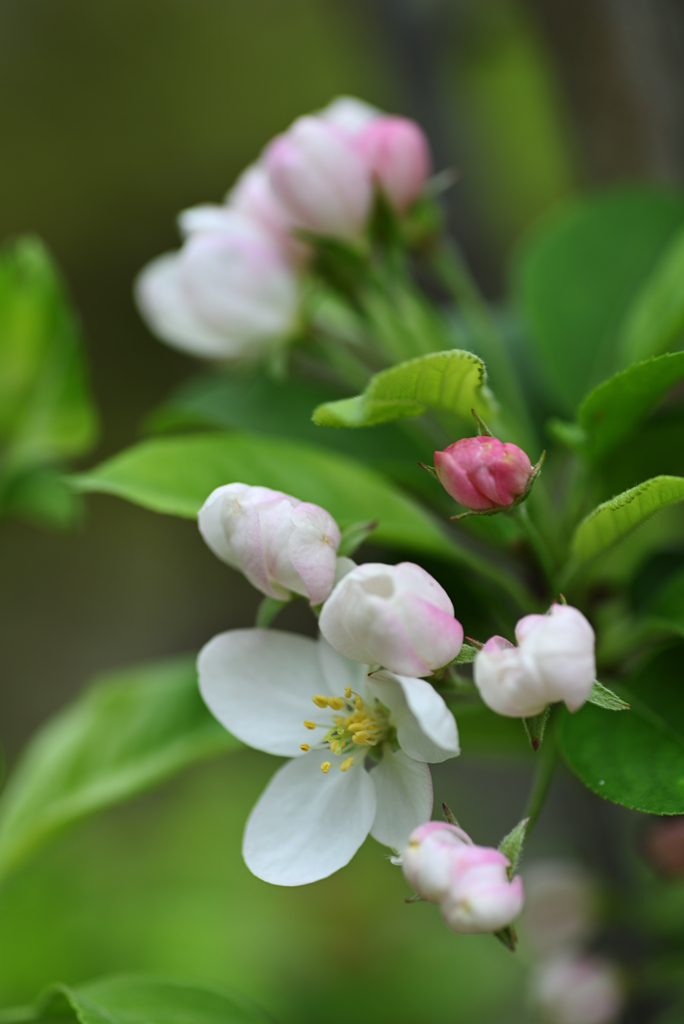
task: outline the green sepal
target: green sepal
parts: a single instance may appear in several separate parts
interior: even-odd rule
[[[443,802],[442,805],[443,814],[446,822],[457,827],[460,827],[459,823],[455,816],[447,804]]]
[[[280,611],[290,603],[289,601],[283,601],[266,596],[262,600],[258,608],[255,621],[255,627],[260,628],[267,628]]]
[[[543,711],[538,715],[521,719],[533,751],[538,751],[542,743],[545,731],[550,715],[550,706],[548,703]]]
[[[622,711],[631,709],[631,705],[627,703],[620,698],[613,692],[597,681],[595,681],[591,691],[587,699],[588,702],[606,710]]]
[[[339,557],[350,557],[368,538],[375,530],[379,523],[375,521],[354,523],[342,530],[340,544],[337,553]]]
[[[518,940],[517,934],[514,928],[510,925],[505,928],[497,932],[493,933],[495,938],[496,938],[510,951],[515,953]]]
[[[513,877],[518,868],[521,857],[527,829],[530,819],[529,817],[525,817],[503,838],[499,845],[499,851],[507,857],[510,862],[508,870],[508,876],[510,880]]]
[[[464,643],[456,657],[450,664],[468,664],[474,662],[475,659],[480,649],[472,644]]]

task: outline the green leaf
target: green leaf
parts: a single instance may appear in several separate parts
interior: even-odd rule
[[[588,704],[574,714],[564,713],[561,717],[559,736],[560,749],[569,766],[589,788],[602,797],[630,808],[654,814],[684,814],[684,690],[681,684],[681,668],[684,649],[679,646],[660,654],[620,691],[631,707],[628,714],[606,715],[602,709]]]
[[[316,424],[329,427],[361,427],[379,424],[400,418],[420,416],[429,409],[445,411],[469,421],[472,408],[485,417],[492,411],[491,397],[485,385],[486,375],[484,363],[471,353],[456,349],[434,353],[405,362],[379,373],[372,378],[363,395],[321,405],[314,411],[313,418]]]
[[[614,693],[596,680],[587,699],[589,703],[606,710],[622,711],[630,709],[630,705],[624,701]]]
[[[214,720],[199,697],[193,657],[185,657],[128,669],[104,677],[39,731],[20,760],[0,800],[0,875],[8,872],[67,825],[151,787],[199,759],[238,747],[239,743]]]
[[[592,560],[633,531],[655,513],[669,505],[684,500],[684,477],[658,476],[624,492],[599,506],[579,524],[573,537],[571,551],[573,559],[579,562]]]
[[[680,230],[661,256],[652,272],[636,295],[625,316],[620,343],[624,362],[627,363],[655,355],[666,350],[673,345],[679,346],[684,339],[684,231]]]
[[[53,1024],[57,1020],[82,1024],[273,1024],[273,1019],[240,995],[216,986],[134,975],[107,977],[76,986],[54,985],[34,1006],[0,1012],[0,1024],[23,1024],[28,1021],[37,1024]]]
[[[362,544],[373,534],[377,527],[377,521],[350,524],[342,531],[340,545],[338,549],[338,557],[351,557]]]
[[[581,405],[577,414],[579,432],[574,440],[578,447],[582,447],[593,457],[599,459],[604,457],[635,429],[656,407],[667,391],[684,378],[684,352],[663,355],[632,366],[609,379],[590,392]],[[568,435],[568,440],[572,443],[574,439]]]
[[[684,199],[676,194],[647,187],[621,188],[569,203],[533,233],[519,253],[513,268],[514,294],[525,319],[537,357],[554,392],[557,405],[570,415],[588,390],[626,364],[619,345],[621,325],[637,289],[644,283],[684,222]]]
[[[88,390],[80,331],[56,269],[43,245],[34,238],[22,238],[0,251],[0,438],[10,450],[12,462],[21,464],[74,455],[86,450],[95,439],[96,415]]]

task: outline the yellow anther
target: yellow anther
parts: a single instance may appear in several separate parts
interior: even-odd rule
[[[352,766],[354,758],[353,757],[349,757],[344,760],[340,766],[340,771],[345,772]]]
[[[352,691],[351,687],[346,687],[345,690],[345,696],[348,700],[352,695]]]
[[[305,720],[303,724],[308,729],[312,730],[316,727],[316,723],[306,720]]]
[[[328,699],[329,706],[334,710],[340,710],[345,707],[345,700],[340,697],[332,697]]]
[[[305,752],[309,751],[310,749],[310,745],[306,743],[300,745],[300,749]]]
[[[331,740],[329,744],[330,749],[333,753],[338,754],[339,752],[339,748],[340,744],[339,740]]]
[[[335,726],[340,727],[344,726],[345,722],[344,718],[341,716],[335,716],[333,720],[335,725]]]
[[[361,711],[363,708],[363,703],[360,697],[356,697],[355,702],[355,706],[358,711]]]
[[[326,774],[328,773],[331,766],[331,762],[327,761],[321,764],[321,769],[322,773]]]
[[[370,736],[368,732],[361,732],[353,735],[353,742],[359,745],[366,745],[368,740]]]
[[[314,704],[320,708],[324,708],[328,706],[329,702],[329,698],[322,695],[314,695],[312,699]]]

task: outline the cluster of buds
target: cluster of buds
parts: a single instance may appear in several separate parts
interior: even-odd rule
[[[474,680],[485,703],[498,714],[510,717],[532,717],[542,713],[549,703],[563,701],[571,712],[578,710],[588,698],[596,678],[595,647],[595,633],[585,617],[577,608],[554,603],[546,615],[532,614],[520,619],[515,629],[518,646],[499,636],[491,637],[477,654],[474,666]]]
[[[185,239],[182,249],[154,260],[139,275],[136,286],[137,303],[151,330],[164,342],[198,356],[219,359],[260,359],[294,334],[299,316],[302,272],[313,251],[303,236],[323,236],[352,241],[361,237],[368,223],[376,190],[380,190],[399,215],[405,212],[421,193],[431,168],[427,140],[418,125],[404,118],[387,115],[356,99],[341,97],[317,114],[298,118],[287,131],[270,142],[257,162],[246,169],[222,205],[203,205],[184,211],[178,220]]]
[[[520,877],[509,878],[510,860],[497,849],[475,845],[467,834],[458,826],[439,822],[429,822],[412,831],[403,859],[403,870],[406,878],[421,898],[439,904],[446,924],[454,932],[465,934],[498,932],[510,925],[520,912],[524,899],[523,884]]]

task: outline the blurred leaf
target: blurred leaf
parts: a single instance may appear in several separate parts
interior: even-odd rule
[[[570,203],[533,233],[519,252],[513,268],[514,291],[531,335],[531,340],[559,404],[566,413],[572,412],[587,390],[625,365],[619,350],[620,326],[637,290],[648,277],[668,244],[684,223],[684,198],[672,193],[641,187],[619,189]]]
[[[80,332],[57,272],[47,252],[38,240],[24,237],[0,252],[0,439],[10,446],[13,461],[24,462],[74,455],[86,450],[95,438],[96,417],[88,389]]]
[[[564,712],[560,720],[559,743],[566,762],[590,789],[602,797],[630,808],[654,814],[684,814],[684,690],[681,684],[681,668],[684,651],[680,645],[660,654],[625,687],[620,687],[620,693],[632,708],[620,715],[606,715],[602,709],[588,704],[574,714]]]
[[[471,353],[459,350],[452,350],[447,352],[438,352],[405,362],[379,373],[373,377],[363,395],[321,405],[314,411],[313,418],[318,425],[333,427],[360,427],[378,424],[400,418],[420,416],[430,409],[447,411],[469,421],[472,407],[484,417],[492,411],[490,396],[485,386],[486,374],[484,363]]]
[[[674,345],[678,347],[684,338],[684,231],[680,230],[662,255],[654,269],[636,295],[624,321],[620,343],[623,363],[627,363],[656,355]]]
[[[194,657],[183,657],[124,670],[105,677],[39,730],[15,769],[0,800],[0,874],[5,874],[65,826],[151,787],[195,761],[241,745],[210,716],[198,693]]]
[[[69,528],[78,521],[82,507],[82,497],[75,493],[64,473],[52,466],[24,466],[21,471],[17,470],[4,483],[4,491],[2,495],[3,512],[14,517],[25,519],[38,525],[61,529]]]
[[[34,1006],[0,1012],[0,1024],[19,1024],[25,1022],[40,1024],[54,1024],[55,1020],[71,1021],[75,1024],[269,1024],[273,1019],[240,995],[208,985],[135,975],[107,977],[74,987],[56,984]]]
[[[581,404],[577,416],[579,427],[583,434],[577,436],[585,441],[583,446],[595,458],[602,458],[634,430],[655,408],[660,399],[677,383],[684,378],[684,352],[672,354],[667,354],[633,365],[604,382],[592,391]]]
[[[572,542],[571,552],[573,559],[582,562],[595,558],[639,526],[655,513],[669,505],[684,500],[684,477],[658,476],[644,482],[602,504],[580,523],[575,532]]]

